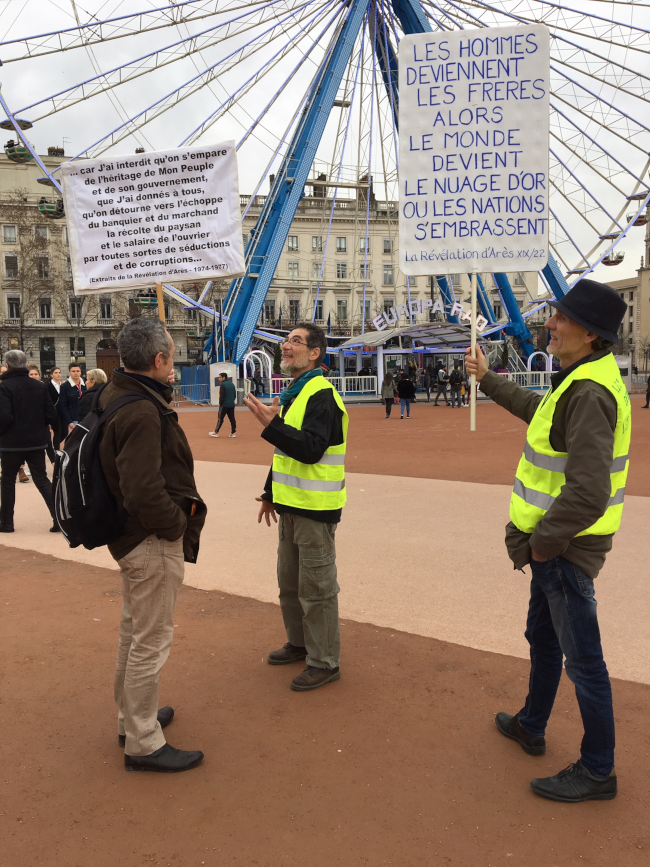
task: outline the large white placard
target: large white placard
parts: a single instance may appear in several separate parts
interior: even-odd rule
[[[403,36],[399,48],[399,119],[400,135],[399,208],[399,240],[400,268],[406,275],[425,275],[477,271],[509,272],[541,269],[547,264],[549,240],[549,33],[545,25],[534,25]]]
[[[64,201],[68,225],[74,290],[78,294],[113,291],[134,287],[199,278],[212,279],[239,276],[245,271],[235,142],[227,141],[220,144],[65,163],[62,167]]]

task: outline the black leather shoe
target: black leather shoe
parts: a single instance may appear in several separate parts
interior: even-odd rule
[[[50,529],[49,532],[54,533],[62,532],[59,526],[55,523]]]
[[[291,689],[298,691],[306,691],[318,688],[328,683],[340,680],[340,669],[337,667],[333,669],[323,669],[312,666],[308,666],[303,672],[292,680],[291,685]]]
[[[281,649],[271,652],[267,658],[267,662],[272,665],[280,665],[292,663],[298,661],[305,660],[307,656],[307,652],[305,647],[297,647],[288,642]]]
[[[501,711],[496,716],[495,721],[499,731],[507,737],[516,740],[525,752],[531,755],[543,755],[546,750],[545,738],[536,737],[525,731],[519,722],[517,714],[513,716]]]
[[[129,756],[125,754],[124,759],[125,771],[148,771],[164,773],[174,773],[189,770],[199,765],[204,758],[204,754],[200,751],[184,751],[166,744],[148,756]]]
[[[13,525],[1,524],[0,525],[0,533],[13,533],[14,529]]]
[[[553,777],[532,779],[530,786],[536,794],[551,800],[574,803],[590,800],[611,800],[617,795],[617,778],[614,769],[609,776],[603,778],[594,776],[579,761],[570,765]]]
[[[170,724],[174,717],[174,709],[168,705],[158,710],[157,716],[157,720],[160,724],[162,729],[166,728]],[[120,747],[124,748],[126,739],[125,735],[118,735],[118,743]]]

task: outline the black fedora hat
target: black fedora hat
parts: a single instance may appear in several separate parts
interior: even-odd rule
[[[618,331],[627,307],[621,296],[611,286],[591,280],[584,279],[577,282],[563,298],[559,300],[549,301],[548,304],[564,313],[570,318],[590,331],[612,343],[619,343]]]

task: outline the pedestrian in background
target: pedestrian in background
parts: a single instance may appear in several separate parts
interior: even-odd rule
[[[423,379],[423,386],[426,393],[427,398],[427,402],[430,402],[431,383],[432,381],[430,372],[428,367],[424,372]]]
[[[51,425],[53,446],[55,450],[59,449],[64,436],[62,431],[63,423],[59,410],[60,393],[61,385],[61,368],[55,367],[49,371],[49,378],[46,384],[46,390],[57,412],[55,422]]]
[[[277,571],[281,609],[288,643],[268,655],[267,662],[274,666],[306,660],[307,668],[291,681],[291,688],[298,691],[312,690],[340,679],[340,639],[335,534],[346,499],[345,462],[348,416],[341,398],[330,382],[323,377],[320,366],[327,349],[326,333],[311,322],[296,325],[282,345],[282,372],[292,377],[291,385],[268,407],[249,394],[245,399],[245,405],[263,426],[262,438],[275,447],[273,461],[260,502],[258,524],[264,519],[269,527],[271,517],[277,524],[276,509],[279,514],[279,538]]]
[[[647,381],[646,398],[646,402],[644,406],[641,408],[649,408],[650,402],[650,378],[649,376]]]
[[[415,396],[415,387],[409,376],[405,376],[398,382],[397,387],[398,394],[400,401],[400,418],[403,419],[405,409],[407,419],[410,419],[410,410],[411,402]]]
[[[383,381],[381,389],[381,399],[385,402],[386,418],[390,418],[392,407],[395,401],[396,393],[396,388],[391,374],[387,373]]]
[[[446,365],[442,365],[438,370],[437,379],[437,391],[434,403],[435,406],[438,406],[438,400],[441,394],[445,399],[445,403],[448,407],[449,403],[447,396],[447,386],[448,380],[447,369]]]
[[[456,404],[458,409],[461,407],[461,386],[462,382],[461,373],[455,365],[450,374],[449,379],[451,402],[452,409]]]
[[[25,462],[28,466],[33,480],[47,506],[53,521],[51,532],[59,532],[54,515],[52,486],[45,469],[45,455],[47,447],[51,444],[50,427],[55,422],[56,412],[43,383],[28,374],[26,354],[19,350],[10,350],[5,357],[8,368],[0,377],[0,444],[2,475],[0,483],[0,532],[9,533],[14,532],[15,486],[19,469]]]
[[[128,321],[117,337],[119,354],[125,366],[113,371],[112,380],[99,396],[99,406],[105,411],[118,399],[136,394],[142,397],[119,408],[105,423],[99,448],[101,464],[110,491],[119,509],[128,514],[122,536],[108,546],[121,571],[123,602],[114,689],[118,712],[118,743],[125,747],[124,764],[126,771],[182,772],[197,766],[204,757],[201,751],[178,750],[167,744],[161,730],[171,722],[175,713],[171,707],[158,708],[159,674],[170,653],[173,635],[175,603],[184,577],[184,561],[196,562],[206,509],[195,487],[192,452],[174,411],[169,407],[174,390],[169,382],[175,348],[172,337],[158,319],[140,318]]]
[[[97,386],[107,383],[107,377],[104,371],[98,368],[87,371],[86,376],[86,392],[82,397],[79,403],[78,414],[78,421],[82,421],[91,409],[95,394],[92,390]]]
[[[526,638],[530,646],[531,665],[526,702],[516,714],[497,713],[495,723],[502,734],[516,741],[528,755],[542,755],[546,749],[545,733],[564,669],[574,685],[584,729],[580,759],[554,776],[533,779],[530,786],[539,796],[563,802],[612,799],[618,791],[614,764],[615,726],[610,679],[603,656],[594,585],[621,521],[628,468],[631,431],[631,403],[612,352],[627,306],[615,289],[592,280],[580,280],[559,300],[546,302],[556,310],[543,326],[550,331],[549,353],[560,360],[561,370],[551,376],[551,388],[543,397],[490,371],[479,346],[473,359],[468,348],[465,363],[469,374],[475,374],[484,394],[529,425],[524,452],[517,467],[506,534],[506,548],[516,570],[530,565],[532,572]]]
[[[80,365],[73,361],[69,366],[69,375],[68,380],[61,385],[59,405],[59,411],[64,423],[64,436],[74,428],[78,420],[78,416],[79,404],[83,395],[86,391],[86,387],[82,377],[82,373]]]
[[[215,430],[209,432],[210,437],[219,437],[219,431],[227,415],[230,422],[231,430],[229,438],[236,438],[236,421],[235,416],[236,394],[236,390],[234,385],[225,372],[219,374],[220,383],[218,421]]]
[[[27,368],[29,377],[38,381],[41,381],[41,378],[39,369],[35,364],[30,364]]]

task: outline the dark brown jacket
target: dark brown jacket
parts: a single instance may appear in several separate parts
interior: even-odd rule
[[[205,520],[206,508],[196,489],[193,473],[193,456],[175,412],[169,406],[172,394],[172,387],[164,387],[162,393],[119,370],[115,370],[111,382],[100,395],[100,407],[105,408],[118,397],[131,392],[143,393],[153,400],[140,400],[124,406],[106,422],[100,446],[100,460],[111,492],[119,505],[128,512],[124,535],[108,547],[115,560],[124,557],[148,536],[154,534],[171,542],[183,536],[185,560],[194,563],[198,554],[200,534]],[[191,515],[193,505],[196,514]]]
[[[560,555],[577,565],[593,578],[597,576],[612,545],[613,535],[577,535],[597,521],[605,513],[611,492],[611,469],[617,413],[616,401],[608,389],[590,380],[579,380],[570,385],[558,401],[550,433],[550,442],[553,449],[568,454],[565,472],[566,482],[552,506],[537,525],[532,535],[521,532],[511,521],[506,528],[506,547],[516,569],[521,569],[530,562],[532,548],[539,555],[547,559]],[[527,423],[531,421],[541,399],[539,395],[489,370],[481,381],[480,390],[507,410]],[[551,377],[552,387],[557,388],[565,377],[581,364],[604,357],[609,351],[598,351]]]

